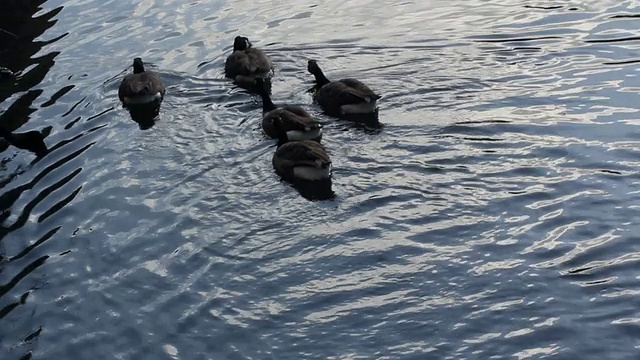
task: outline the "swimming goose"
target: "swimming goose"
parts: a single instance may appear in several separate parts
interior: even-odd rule
[[[125,76],[120,85],[118,93],[119,98],[124,107],[131,105],[137,105],[155,103],[160,104],[164,98],[165,92],[165,85],[156,73],[145,71],[144,65],[140,57],[136,57],[133,62],[133,73]]]
[[[233,52],[227,58],[225,64],[225,76],[234,79],[238,82],[243,83],[254,83],[256,78],[269,79],[273,74],[273,65],[271,61],[263,51],[257,48],[253,48],[251,43],[247,37],[237,36],[234,40]]]
[[[6,140],[10,144],[18,148],[30,151],[36,154],[38,157],[43,156],[48,152],[44,139],[43,135],[38,131],[30,131],[23,133],[13,133],[1,127],[0,128],[0,136]]]
[[[360,81],[356,79],[348,78],[335,81],[331,81],[327,79],[315,60],[308,60],[308,72],[315,76],[316,84],[316,91],[314,96],[319,105],[323,108],[326,113],[332,116],[337,116],[349,114],[364,114],[375,113],[377,100],[381,97]]]
[[[297,180],[310,181],[318,181],[330,179],[332,162],[324,147],[318,141],[310,140],[305,140],[289,141],[286,133],[283,128],[284,125],[280,117],[276,117],[273,121],[273,126],[275,129],[275,133],[279,135],[278,147],[273,156],[272,162],[277,174],[286,180],[293,182]]]
[[[286,141],[302,140],[306,139],[313,140],[320,140],[322,133],[322,126],[313,119],[309,113],[299,106],[291,105],[281,105],[278,107],[273,103],[268,92],[266,84],[263,79],[257,77],[256,82],[257,90],[263,101],[263,112],[262,127],[264,131],[269,137]]]
[[[297,180],[310,181],[320,181],[330,179],[331,174],[332,162],[323,145],[316,141],[310,140],[302,140],[298,141],[289,141],[281,144],[275,152],[273,157],[272,162],[277,174],[286,180],[294,182]]]

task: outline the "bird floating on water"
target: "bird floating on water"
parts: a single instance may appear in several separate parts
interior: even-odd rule
[[[273,75],[273,64],[267,55],[260,49],[252,47],[251,43],[247,37],[239,36],[234,38],[233,52],[227,58],[225,62],[225,76],[234,80],[241,85],[249,86],[255,83],[255,78],[270,79]]]
[[[136,57],[133,62],[133,73],[125,76],[120,84],[118,92],[118,96],[124,107],[132,105],[160,104],[163,100],[166,91],[164,83],[156,73],[145,70],[144,64],[141,58]]]
[[[258,92],[262,99],[263,103],[263,114],[262,127],[265,133],[272,138],[277,139],[283,138],[287,141],[300,140],[320,140],[322,133],[322,126],[315,120],[311,116],[307,111],[300,106],[285,104],[277,106],[272,102],[265,83],[263,79],[257,78],[256,83]]]
[[[330,81],[324,74],[315,60],[309,60],[307,70],[315,77],[316,85],[316,90],[314,94],[314,98],[327,114],[338,117],[342,115],[357,114],[372,114],[376,112],[377,108],[377,100],[382,97],[377,94],[366,85],[357,79],[347,78],[335,81]]]

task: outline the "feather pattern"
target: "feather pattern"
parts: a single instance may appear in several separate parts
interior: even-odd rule
[[[301,140],[299,141],[291,141],[283,144],[276,150],[272,161],[277,173],[285,178],[294,179],[296,172],[296,168],[309,168],[312,170],[326,170],[324,171],[315,173],[326,174],[325,178],[330,175],[330,169],[332,162],[323,145],[318,142],[311,140]],[[302,179],[305,180],[321,180],[319,179]]]
[[[294,130],[304,132],[310,132],[321,128],[320,124],[318,123],[307,113],[302,108],[289,105],[284,106],[270,111],[264,114],[262,123],[263,129],[268,136],[275,139],[281,137],[280,131],[286,132]]]
[[[273,70],[273,65],[270,59],[262,50],[252,47],[247,37],[236,37],[234,44],[234,48],[233,53],[228,56],[225,62],[225,76],[229,78],[235,79],[239,77],[248,78],[254,78],[256,77],[267,78],[271,77]]]
[[[119,87],[118,96],[121,101],[126,104],[137,104],[163,100],[166,90],[163,82],[155,72],[145,71],[141,60],[137,57],[134,61],[134,73],[126,75],[123,79]]]
[[[263,112],[262,127],[265,133],[270,137],[276,139],[280,139],[285,142],[290,140],[311,139],[318,139],[322,133],[320,124],[304,109],[301,106],[285,104],[278,107],[273,103],[267,90],[266,85],[263,79],[256,79],[257,88],[263,102]],[[295,135],[296,139],[290,139],[288,135]]]

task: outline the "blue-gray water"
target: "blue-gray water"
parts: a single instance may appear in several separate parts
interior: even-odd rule
[[[0,89],[2,124],[16,131],[44,130],[51,152],[37,162],[29,152],[0,144],[0,359],[636,359],[640,352],[639,277],[640,153],[638,4],[634,1],[435,0],[410,2],[350,1],[239,1],[27,0],[5,2],[0,11],[0,28],[14,32],[19,40],[0,34],[0,65],[19,72],[18,84]],[[326,125],[323,141],[333,159],[335,200],[309,201],[275,175],[270,162],[276,145],[260,131],[260,101],[223,79],[223,65],[236,35],[246,35],[274,60],[273,100],[303,104]],[[384,96],[380,103],[381,129],[369,130],[321,115],[306,91],[312,84],[305,63],[316,58],[330,78],[358,77]],[[168,83],[168,92],[157,124],[143,131],[118,104],[117,87],[135,56],[142,56]]]

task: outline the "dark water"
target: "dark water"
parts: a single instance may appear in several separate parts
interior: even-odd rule
[[[51,153],[38,161],[28,152],[1,144],[0,185],[0,359],[633,359],[640,353],[639,279],[640,153],[638,4],[632,1],[433,1],[384,3],[377,1],[273,2],[225,1],[10,0],[0,9],[0,27],[18,37],[0,33],[0,65],[19,72],[17,84],[0,88],[2,123],[13,131],[44,130]],[[327,125],[323,142],[333,158],[335,200],[310,202],[276,176],[270,164],[275,144],[261,134],[259,101],[223,79],[223,64],[235,35],[246,35],[274,59],[273,101],[304,104]],[[384,96],[379,106],[383,129],[371,130],[321,115],[305,91],[311,84],[305,61],[315,57],[331,79],[356,75]],[[117,103],[117,86],[135,56],[141,56],[168,82],[168,92],[157,124],[143,131]]]

